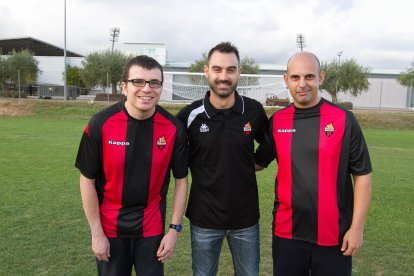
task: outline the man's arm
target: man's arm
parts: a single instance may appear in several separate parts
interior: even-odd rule
[[[267,121],[266,126],[262,129],[263,133],[261,138],[257,141],[259,144],[255,152],[255,172],[260,171],[267,167],[276,157],[276,148],[274,139],[273,134],[273,130],[272,123],[274,118],[273,114],[272,117]]]
[[[171,223],[174,224],[181,224],[183,217],[186,205],[187,196],[188,182],[187,177],[180,179],[175,179],[175,188],[173,202],[172,216]],[[173,229],[169,229],[168,233],[164,236],[157,252],[158,260],[164,263],[165,262],[172,257],[177,240],[179,233]]]
[[[99,204],[97,195],[95,187],[95,180],[87,178],[81,174],[80,177],[80,189],[83,207],[86,217],[90,227],[92,240],[92,250],[97,259],[100,260],[107,261],[110,256],[110,249],[109,242],[103,231],[100,219],[99,208]]]
[[[371,173],[365,175],[354,175],[354,208],[352,222],[350,229],[346,233],[344,237],[343,242],[341,249],[344,255],[349,256],[355,256],[359,251],[362,247],[363,243],[363,235],[364,227],[371,199],[372,184]]]
[[[263,170],[265,167],[262,166],[255,163],[255,170],[256,172],[259,171]]]

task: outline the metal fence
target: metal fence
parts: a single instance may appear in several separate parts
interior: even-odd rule
[[[39,86],[38,84],[37,94],[38,98],[42,99],[55,98],[64,98],[64,88],[63,86],[48,84],[40,84]],[[76,100],[76,99],[80,94],[80,90],[78,87],[74,86],[67,86],[67,92],[66,99]]]

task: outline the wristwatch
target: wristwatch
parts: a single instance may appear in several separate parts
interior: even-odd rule
[[[173,229],[176,230],[179,234],[182,230],[182,225],[180,224],[170,224],[169,227],[171,229]]]

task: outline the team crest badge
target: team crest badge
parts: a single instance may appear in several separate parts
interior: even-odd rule
[[[326,125],[324,129],[324,132],[327,137],[328,137],[332,136],[335,130],[333,124],[334,123],[329,123],[331,124]]]
[[[252,128],[249,122],[245,124],[243,128],[243,130],[247,136],[250,135],[250,134],[252,130]]]
[[[161,151],[167,144],[167,140],[166,142],[165,136],[160,137],[158,140],[157,138],[156,144],[157,142],[157,146]]]

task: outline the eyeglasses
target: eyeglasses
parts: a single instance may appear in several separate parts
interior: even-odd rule
[[[151,88],[158,88],[162,87],[163,82],[158,80],[153,80],[147,81],[143,79],[132,79],[130,80],[125,80],[125,82],[130,82],[136,87],[143,87],[148,83]]]

